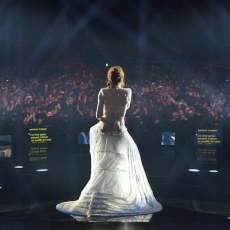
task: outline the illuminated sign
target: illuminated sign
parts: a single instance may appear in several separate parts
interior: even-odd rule
[[[30,162],[45,161],[47,160],[48,152],[49,147],[47,146],[34,146],[30,148],[29,156],[29,160]]]
[[[217,163],[217,149],[197,149],[196,152],[197,162],[204,163]]]
[[[201,145],[218,146],[222,146],[223,144],[223,130],[213,129],[199,129],[196,131],[195,138],[195,145]]]
[[[52,138],[50,136],[49,132],[49,128],[47,127],[41,127],[37,128],[30,128],[29,131],[28,135],[30,136],[30,140],[31,144],[48,144],[52,142]]]

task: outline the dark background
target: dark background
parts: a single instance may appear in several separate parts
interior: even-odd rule
[[[46,58],[56,54],[56,58],[64,58],[68,55],[73,56],[78,54],[78,46],[86,45],[90,52],[87,52],[86,58],[89,62],[93,62],[96,57],[105,60],[153,60],[161,61],[167,59],[181,61],[210,61],[229,60],[229,36],[230,32],[229,23],[229,1],[223,1],[211,0],[198,1],[186,0],[182,1],[178,0],[152,1],[133,1],[129,0],[123,1],[116,0],[110,1],[97,1],[57,0],[43,1],[33,0],[9,1],[1,0],[0,11],[1,18],[0,25],[1,54],[2,65],[25,63],[30,66],[39,63]],[[32,42],[33,46],[29,48],[27,56],[21,54],[24,48],[21,44],[27,42]]]

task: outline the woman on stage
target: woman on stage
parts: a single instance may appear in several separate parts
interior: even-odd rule
[[[154,213],[162,210],[162,206],[157,201],[154,196],[149,184],[143,167],[138,149],[135,143],[126,128],[124,119],[126,112],[130,105],[132,93],[131,88],[124,88],[124,72],[120,66],[114,66],[109,69],[107,76],[108,83],[106,88],[102,88],[99,92],[96,116],[99,122],[90,129],[90,143],[91,165],[91,176],[89,181],[83,190],[78,200],[61,203],[56,206],[57,210],[73,216],[117,216],[140,215]]]

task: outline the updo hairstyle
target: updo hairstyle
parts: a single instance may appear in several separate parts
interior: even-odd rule
[[[120,84],[121,87],[124,87],[125,86],[124,77],[124,73],[123,69],[119,66],[113,66],[115,67],[111,67],[108,71],[107,76],[108,83],[107,81],[107,88],[112,88],[110,87],[115,86],[119,84]]]

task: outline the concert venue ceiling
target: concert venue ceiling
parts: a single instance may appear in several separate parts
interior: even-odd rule
[[[207,57],[222,58],[229,58],[228,53],[230,42],[230,26],[229,1],[207,0],[198,1],[190,0],[156,0],[152,1],[148,0],[113,0],[109,1],[103,0],[88,0],[84,1],[76,0],[32,0],[10,1],[2,0],[0,10],[1,15],[0,32],[7,41],[10,36],[15,38],[20,37],[21,41],[30,40],[37,42],[47,39],[47,34],[59,43],[64,41],[73,44],[85,39],[82,34],[98,45],[101,41],[104,45],[108,47],[118,41],[129,44],[135,49],[145,55],[146,51],[153,46],[171,50],[178,54],[192,56],[195,58]],[[53,45],[51,39],[46,43]]]

